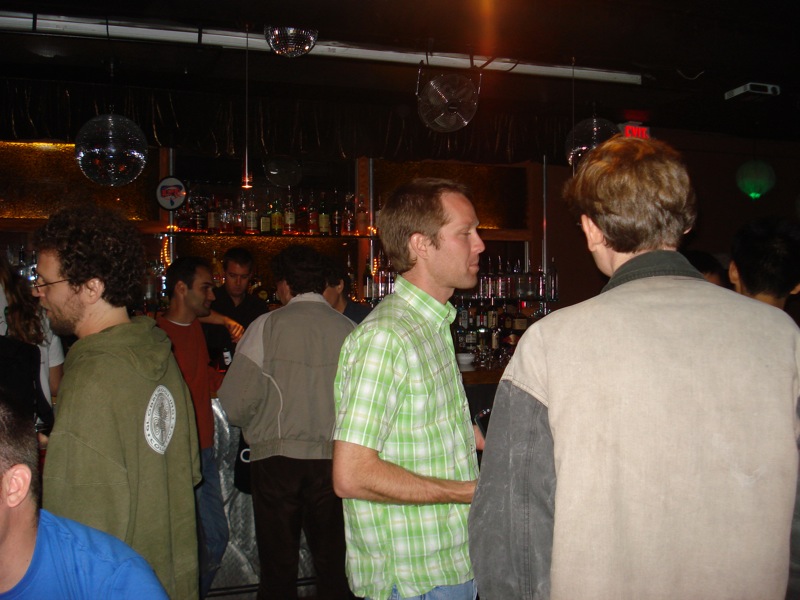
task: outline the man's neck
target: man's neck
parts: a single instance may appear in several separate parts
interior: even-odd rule
[[[455,288],[440,286],[423,272],[415,267],[410,270],[402,274],[402,277],[411,284],[420,289],[444,305],[453,295]]]
[[[97,304],[93,305],[87,309],[86,313],[80,323],[76,326],[75,335],[79,338],[83,338],[96,333],[100,332],[117,325],[131,322],[126,307],[113,307],[105,303],[101,305]]]
[[[237,307],[242,303],[244,299],[244,295],[234,296],[233,296],[229,294],[229,296],[235,307]]]
[[[784,310],[786,305],[787,297],[780,298],[770,294],[766,293],[759,293],[754,295],[746,294],[755,299],[762,302],[767,304],[778,308]]]
[[[174,323],[184,325],[189,325],[197,318],[195,314],[188,310],[186,306],[181,305],[177,302],[172,301],[163,316],[168,320]]]
[[[36,507],[26,500],[26,506],[19,506],[12,510],[24,511],[24,515],[11,516],[8,530],[0,539],[0,587],[0,594],[7,592],[19,583],[26,574],[31,562],[35,548],[37,531]]]
[[[341,294],[339,294],[333,307],[336,310],[341,313],[343,313],[347,305],[348,300]]]

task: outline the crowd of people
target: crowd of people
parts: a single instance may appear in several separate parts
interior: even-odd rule
[[[289,245],[271,259],[280,309],[248,293],[255,258],[243,247],[230,248],[223,258],[224,284],[215,289],[211,265],[203,257],[180,256],[165,271],[169,307],[154,320],[129,315],[145,270],[141,239],[135,227],[114,212],[87,205],[55,213],[34,237],[39,261],[32,291],[0,260],[0,332],[37,351],[27,368],[3,374],[0,399],[0,598],[206,598],[227,549],[230,535],[215,452],[215,396],[230,424],[241,429],[240,448],[250,459],[236,465],[235,486],[251,494],[260,571],[258,598],[296,598],[301,530],[313,557],[317,599],[450,600],[678,598],[783,600],[798,590],[800,547],[800,511],[797,507],[800,374],[800,329],[781,308],[800,290],[800,233],[797,225],[773,217],[746,224],[733,239],[727,269],[711,254],[679,251],[696,218],[696,200],[686,167],[677,151],[660,141],[615,137],[589,152],[565,187],[563,196],[578,221],[596,266],[609,280],[598,296],[540,318],[523,336],[499,383],[486,436],[474,425],[452,345],[453,291],[476,286],[483,243],[470,189],[455,181],[427,178],[406,182],[387,197],[377,218],[382,247],[397,272],[394,291],[372,309],[348,298],[349,278],[342,266],[305,244]],[[58,335],[77,336],[64,360]],[[40,485],[38,449],[46,444],[47,451]]]

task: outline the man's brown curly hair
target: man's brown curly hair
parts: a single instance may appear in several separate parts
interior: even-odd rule
[[[102,298],[113,307],[131,306],[141,298],[145,269],[144,250],[140,235],[135,226],[115,211],[98,207],[93,203],[64,209],[52,215],[46,224],[35,233],[34,244],[39,251],[56,251],[61,264],[61,274],[73,286],[79,286],[94,278],[101,280],[105,287]]]

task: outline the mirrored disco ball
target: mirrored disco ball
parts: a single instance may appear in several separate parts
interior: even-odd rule
[[[573,128],[567,136],[565,147],[566,157],[571,166],[577,166],[584,155],[597,146],[619,132],[618,128],[615,124],[608,120],[596,117],[592,117],[579,122]]]
[[[101,185],[114,187],[123,186],[135,180],[142,172],[146,164],[148,147],[145,135],[136,123],[122,116],[114,114],[106,114],[95,117],[83,125],[76,136],[75,149],[75,156],[81,170],[87,178]]]
[[[265,27],[264,34],[269,45],[275,54],[286,57],[291,58],[302,56],[310,52],[316,43],[318,35],[318,31],[313,29],[290,27],[268,26]]]

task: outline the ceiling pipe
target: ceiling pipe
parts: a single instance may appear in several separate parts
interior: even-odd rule
[[[244,50],[249,43],[249,50],[272,52],[264,36],[231,30],[202,29],[194,27],[154,25],[143,22],[95,19],[0,11],[0,31],[46,35],[85,37],[107,40],[112,39],[181,44],[202,45]],[[641,85],[642,74],[628,72],[554,65],[544,65],[522,62],[509,58],[489,57],[447,53],[432,54],[423,52],[404,51],[381,48],[368,48],[340,42],[317,42],[310,54],[314,56],[416,65],[424,59],[428,67],[468,70],[476,63],[483,63],[481,69],[524,75]]]

